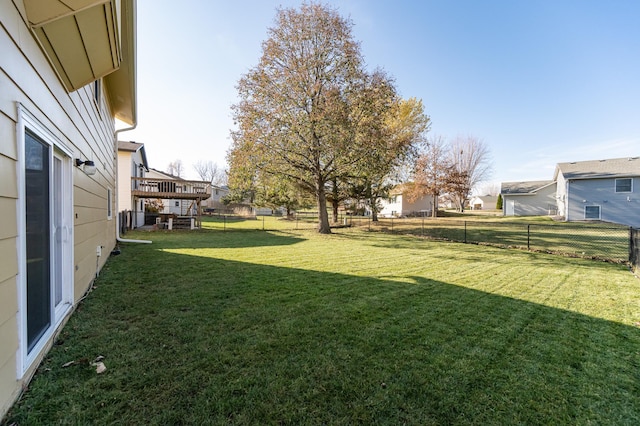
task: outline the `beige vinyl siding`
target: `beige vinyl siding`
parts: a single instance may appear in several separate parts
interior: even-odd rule
[[[131,152],[127,151],[118,151],[118,169],[119,173],[118,180],[117,196],[118,200],[117,211],[119,212],[125,210],[132,210],[131,199],[131,157]]]
[[[14,345],[0,345],[0,367],[6,365],[9,360],[14,358],[17,350],[17,336],[16,316],[17,310],[11,301],[16,300],[17,294],[15,279],[12,278],[7,280],[0,282],[0,341],[5,342],[16,342]],[[14,382],[15,380],[15,363],[12,369],[14,372]],[[2,386],[0,386],[0,395],[2,392]]]
[[[5,115],[0,112],[0,141],[5,141],[0,143],[0,155],[13,160],[17,160],[17,149],[16,144],[11,142],[15,140],[15,122]]]
[[[5,414],[19,394],[20,390],[20,386],[15,386],[19,383],[16,380],[15,370],[16,360],[15,349],[17,349],[17,344],[12,354],[5,364],[0,365],[0,416]],[[13,340],[10,336],[5,336],[10,339]],[[15,326],[15,319],[13,323]],[[15,337],[17,340],[17,335]]]
[[[0,196],[10,198],[17,199],[18,196],[17,191],[17,182],[16,163],[13,159],[0,155]],[[15,139],[15,136],[11,139]]]
[[[19,381],[17,358],[19,343],[17,324],[18,312],[17,280],[19,256],[18,250],[20,238],[17,213],[19,180],[23,171],[17,169],[18,150],[17,127],[19,117],[18,104],[35,117],[51,135],[72,153],[71,161],[76,158],[94,160],[98,172],[89,178],[81,169],[72,166],[73,198],[74,302],[78,301],[90,286],[98,269],[103,266],[115,244],[115,220],[107,220],[107,189],[115,187],[114,122],[106,93],[103,88],[100,104],[95,103],[92,83],[72,93],[67,92],[28,27],[22,0],[1,0],[0,5],[0,118],[0,216],[3,222],[0,232],[0,418],[4,415],[36,368],[44,350]],[[103,246],[101,258],[96,257],[96,246]]]

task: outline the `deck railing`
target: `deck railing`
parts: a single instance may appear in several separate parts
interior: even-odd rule
[[[165,179],[148,178],[132,177],[132,193],[140,197],[159,198],[188,198],[193,199],[198,198],[205,199],[211,197],[211,183],[203,181],[196,181]]]

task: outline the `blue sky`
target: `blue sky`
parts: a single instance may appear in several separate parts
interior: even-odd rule
[[[449,137],[472,135],[482,139],[490,148],[494,172],[490,182],[551,179],[555,163],[640,155],[640,6],[637,0],[425,0],[419,1],[385,0],[325,1],[354,22],[354,38],[359,41],[369,70],[379,66],[395,77],[401,96],[421,98],[432,121],[431,134]],[[261,45],[274,21],[276,7],[298,6],[301,1],[241,0],[186,0],[178,3],[167,0],[138,0],[138,127],[120,138],[145,143],[150,166],[163,171],[172,160],[181,159],[188,178],[198,178],[191,165],[199,160],[212,161],[223,166],[230,143],[229,132],[233,125],[230,106],[237,101],[235,87],[240,77],[259,62]]]

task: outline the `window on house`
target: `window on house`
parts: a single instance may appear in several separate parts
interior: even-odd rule
[[[599,220],[601,217],[601,211],[600,206],[585,206],[585,219],[590,220]]]
[[[626,178],[622,179],[616,179],[615,184],[615,192],[618,193],[632,192],[632,179],[630,178]]]
[[[175,201],[175,207],[179,207],[179,201]]]
[[[112,190],[111,188],[107,188],[107,217],[110,221],[112,218]]]

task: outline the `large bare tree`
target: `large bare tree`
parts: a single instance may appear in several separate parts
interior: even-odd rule
[[[178,159],[169,163],[167,167],[167,172],[173,176],[182,177],[182,176],[184,172],[184,167],[182,161],[183,160]]]
[[[256,183],[256,172],[284,177],[298,187],[314,196],[319,214],[318,232],[331,233],[327,210],[327,190],[332,181],[354,174],[363,169],[371,153],[388,148],[385,141],[362,137],[362,126],[372,119],[373,105],[385,105],[395,102],[395,90],[392,82],[381,72],[374,78],[365,72],[359,46],[352,36],[352,22],[342,17],[333,8],[315,3],[304,3],[300,8],[278,9],[275,25],[268,32],[268,39],[262,44],[262,55],[258,64],[240,79],[237,87],[240,100],[232,109],[237,128],[232,134],[232,146],[229,152],[230,182],[239,183],[247,188]],[[390,90],[374,90],[383,87]]]
[[[450,161],[453,168],[450,180],[450,195],[460,211],[464,211],[465,202],[468,200],[473,189],[483,182],[490,178],[492,171],[492,165],[490,157],[490,151],[486,143],[480,139],[474,136],[457,136],[450,144]]]
[[[194,169],[201,179],[203,181],[209,182],[213,185],[219,186],[225,184],[226,178],[226,171],[218,166],[217,164],[211,161],[203,161],[201,160],[196,162],[193,166]]]

